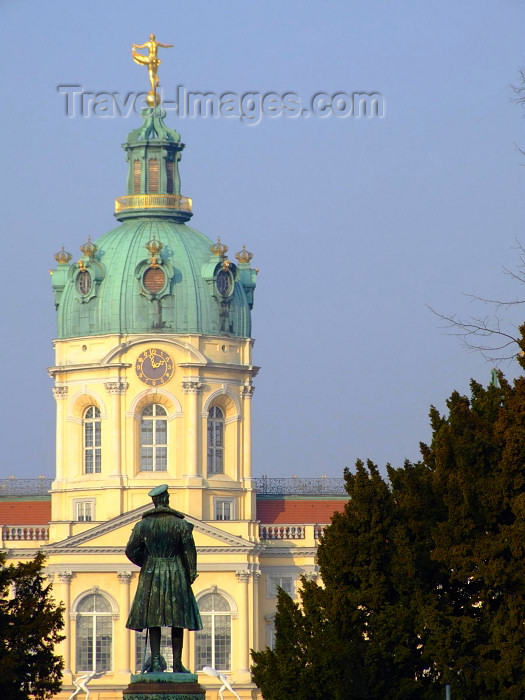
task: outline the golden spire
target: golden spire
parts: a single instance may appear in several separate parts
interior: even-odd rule
[[[161,62],[157,55],[158,47],[169,48],[174,46],[156,42],[154,34],[150,34],[150,40],[141,45],[132,44],[132,55],[133,59],[137,64],[147,66],[151,89],[146,98],[147,106],[154,107],[160,103],[160,99],[156,92],[159,85],[158,72],[158,68]],[[148,48],[148,55],[139,54],[135,49]]]

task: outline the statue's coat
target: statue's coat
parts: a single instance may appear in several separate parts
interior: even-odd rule
[[[142,515],[143,519],[135,525],[126,548],[126,556],[135,564],[141,567],[138,586],[126,625],[128,629],[140,630],[153,627],[175,627],[197,630],[202,629],[202,623],[191,585],[196,577],[196,550],[192,534],[193,526],[168,507],[159,507]]]

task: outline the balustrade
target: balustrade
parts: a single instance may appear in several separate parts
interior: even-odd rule
[[[4,525],[2,528],[2,539],[5,541],[30,541],[34,540],[43,541],[49,539],[49,527],[40,525],[36,526],[25,525],[23,526],[14,526]]]

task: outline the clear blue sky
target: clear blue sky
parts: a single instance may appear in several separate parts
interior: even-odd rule
[[[442,409],[451,390],[467,391],[470,377],[487,384],[492,366],[447,335],[425,304],[466,315],[474,311],[464,292],[509,298],[524,292],[500,272],[518,261],[514,240],[523,240],[525,162],[513,144],[525,144],[523,112],[512,102],[511,86],[524,59],[525,3],[521,0],[445,0],[435,3],[400,0],[302,2],[194,1],[140,3],[127,0],[41,3],[3,0],[0,4],[2,112],[2,168],[1,383],[3,394],[1,477],[54,475],[54,401],[46,367],[52,364],[55,317],[48,270],[62,244],[76,256],[89,235],[93,240],[115,226],[112,199],[125,193],[126,165],[120,143],[139,122],[134,112],[127,118],[67,117],[59,85],[81,85],[85,91],[125,94],[147,88],[146,71],[131,61],[130,43],[143,43],[150,32],[175,48],[162,50],[161,82],[169,95],[179,84],[194,92],[294,92],[307,102],[315,93],[379,92],[386,100],[384,118],[264,118],[255,127],[227,118],[167,118],[187,143],[181,166],[183,194],[194,198],[193,226],[215,240],[218,234],[234,253],[245,243],[260,271],[253,315],[254,361],[263,368],[256,380],[253,447],[256,475],[338,476],[360,456],[384,464],[419,458],[418,443],[429,439],[428,410],[431,403]]]

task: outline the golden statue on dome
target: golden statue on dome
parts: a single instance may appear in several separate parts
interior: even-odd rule
[[[149,106],[153,107],[159,104],[160,100],[157,94],[157,88],[159,84],[158,73],[158,68],[161,62],[157,55],[158,47],[167,48],[173,47],[173,45],[163,44],[155,40],[155,35],[150,33],[150,40],[141,45],[132,44],[132,55],[133,59],[137,64],[147,66],[151,86],[151,90],[146,97],[146,101]],[[148,54],[144,55],[137,52],[137,49],[148,48]]]

